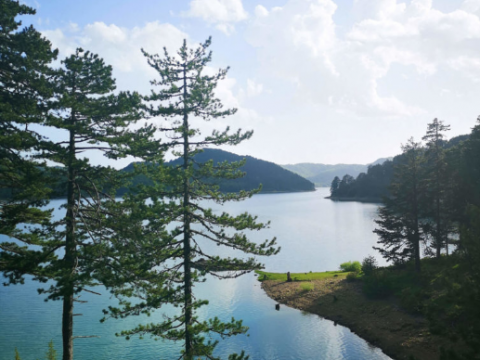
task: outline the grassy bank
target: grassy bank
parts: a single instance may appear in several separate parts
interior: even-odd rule
[[[460,352],[464,350],[464,344],[441,331],[431,319],[432,311],[436,310],[435,319],[439,320],[445,317],[450,308],[438,308],[438,302],[445,290],[440,281],[442,269],[446,267],[446,262],[454,264],[454,259],[424,259],[422,272],[420,275],[413,272],[409,264],[402,267],[377,268],[367,275],[361,273],[347,278],[349,273],[340,271],[295,273],[291,274],[292,282],[288,282],[286,273],[257,272],[258,278],[262,283],[262,287],[270,297],[282,304],[305,311],[317,314],[347,327],[369,342],[381,348],[387,355],[398,360],[438,360],[442,355],[441,348],[450,349]]]
[[[341,271],[328,271],[326,272],[319,272],[297,273],[291,273],[291,277],[293,281],[309,281],[323,279],[338,277],[341,278],[345,278],[348,273]],[[278,273],[259,271],[255,271],[258,275],[258,280],[261,281],[269,280],[280,281],[287,281],[287,273]]]

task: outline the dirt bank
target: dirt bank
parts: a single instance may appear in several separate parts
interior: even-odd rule
[[[367,299],[361,290],[361,282],[350,282],[342,278],[329,278],[318,280],[312,280],[313,290],[309,291],[302,290],[302,282],[287,282],[268,280],[262,282],[262,287],[270,297],[282,304],[322,316],[347,327],[372,344],[379,347],[388,355],[396,360],[409,360],[413,358],[419,360],[439,360],[441,346],[448,347],[452,345],[444,338],[430,334],[427,322],[423,317],[410,315],[398,307],[394,299],[388,300],[373,300]]]

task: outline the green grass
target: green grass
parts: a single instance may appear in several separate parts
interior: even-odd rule
[[[300,285],[301,291],[304,292],[308,292],[313,290],[314,288],[314,284],[310,282],[302,282]]]
[[[336,275],[343,278],[347,276],[348,272],[338,271],[329,271],[325,272],[320,272],[298,273],[291,273],[291,277],[293,281],[309,281],[319,279],[332,278]],[[287,281],[287,273],[275,273],[260,271],[255,271],[258,275],[258,281],[270,280]]]

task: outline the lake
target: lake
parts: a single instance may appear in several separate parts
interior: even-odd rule
[[[278,244],[283,248],[278,255],[260,259],[265,265],[266,271],[277,272],[300,272],[336,270],[340,263],[351,260],[361,260],[368,255],[375,255],[380,265],[386,264],[372,248],[376,243],[376,236],[372,232],[378,205],[353,202],[334,202],[323,198],[329,194],[328,188],[320,188],[316,192],[257,195],[245,201],[228,203],[222,207],[212,203],[213,210],[238,214],[247,211],[258,216],[260,221],[271,221],[270,229],[250,234],[251,239],[259,241],[276,236]],[[237,319],[243,319],[245,325],[249,327],[249,336],[243,335],[220,341],[215,354],[224,357],[228,354],[244,349],[251,359],[294,359],[363,360],[390,359],[379,350],[352,333],[346,328],[317,316],[283,306],[279,312],[274,309],[275,302],[266,296],[253,273],[237,279],[221,280],[208,277],[207,282],[195,286],[194,292],[198,299],[209,299],[209,305],[200,309],[199,316],[203,318],[216,316],[227,321],[233,316]],[[14,360],[14,347],[19,349],[22,360],[42,359],[49,341],[53,339],[56,349],[60,354],[61,344],[61,302],[45,302],[37,293],[38,284],[27,280],[24,285],[0,287],[0,360]],[[137,317],[121,320],[110,319],[100,325],[101,310],[114,301],[104,290],[102,296],[90,294],[82,295],[82,300],[88,300],[87,304],[77,304],[74,312],[83,314],[75,317],[74,332],[76,336],[98,335],[100,337],[74,340],[74,359],[118,360],[137,359],[177,359],[181,345],[151,338],[126,340],[115,336],[115,332],[131,328],[137,324],[153,322],[163,316],[160,310],[149,318]],[[219,247],[206,244],[207,251],[218,251]],[[64,200],[57,200],[50,203],[57,208]],[[228,250],[221,250],[220,255],[236,254]],[[56,210],[57,217],[63,215],[64,210]],[[173,311],[169,307],[163,311]]]

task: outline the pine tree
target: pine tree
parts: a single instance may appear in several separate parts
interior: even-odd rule
[[[420,272],[421,268],[420,261],[420,246],[423,236],[421,229],[422,203],[422,195],[423,191],[422,184],[422,171],[423,151],[419,143],[415,143],[413,139],[409,139],[408,143],[402,147],[403,153],[402,161],[395,166],[393,178],[390,188],[390,196],[384,199],[384,206],[379,209],[379,219],[374,221],[380,226],[373,231],[380,237],[378,243],[383,247],[375,247],[387,261],[402,262],[409,260],[414,260],[416,272]]]
[[[145,98],[149,103],[146,108],[151,117],[162,117],[171,123],[171,127],[161,129],[170,134],[160,150],[172,150],[183,160],[181,166],[163,167],[160,159],[147,158],[149,165],[144,165],[147,174],[155,186],[140,186],[123,201],[137,203],[137,208],[125,215],[130,225],[130,240],[124,246],[134,247],[141,256],[136,257],[149,260],[136,265],[125,263],[122,269],[132,268],[134,276],[128,275],[129,279],[138,279],[133,284],[120,286],[113,292],[121,298],[121,308],[109,308],[109,316],[120,317],[149,313],[165,304],[172,304],[181,310],[176,314],[166,317],[163,323],[142,325],[121,333],[127,337],[149,334],[153,336],[176,341],[184,341],[185,346],[181,357],[189,360],[200,355],[214,360],[213,351],[218,341],[205,341],[205,336],[211,332],[224,337],[245,333],[248,329],[240,321],[222,322],[217,318],[202,321],[197,317],[196,310],[209,302],[194,298],[193,285],[197,282],[204,281],[207,273],[222,279],[235,277],[262,267],[254,258],[225,258],[202,251],[202,243],[210,242],[249,254],[270,256],[277,253],[275,239],[256,244],[248,240],[243,230],[261,230],[269,224],[258,223],[255,217],[247,213],[235,217],[225,213],[217,214],[203,204],[206,200],[222,204],[227,201],[238,201],[250,197],[259,190],[234,193],[220,193],[216,180],[240,178],[244,173],[240,169],[244,162],[231,163],[197,162],[194,157],[206,146],[236,145],[251,136],[252,132],[213,131],[212,135],[201,138],[199,130],[193,127],[194,121],[214,119],[234,114],[235,110],[223,110],[220,101],[215,98],[214,91],[218,82],[226,76],[227,70],[219,70],[215,75],[204,75],[205,68],[211,59],[211,54],[206,51],[212,40],[208,40],[195,49],[188,49],[185,41],[177,56],[170,56],[165,49],[163,58],[144,52],[150,65],[159,73],[161,80],[151,83],[162,88]],[[231,354],[230,359],[245,359],[243,352],[239,355]],[[167,224],[175,224],[175,229],[167,231]],[[141,298],[133,303],[128,298],[134,296]]]
[[[0,206],[0,233],[34,245],[37,241],[36,235],[20,231],[17,225],[21,223],[38,224],[50,219],[50,212],[39,209],[47,203],[50,190],[47,185],[49,179],[41,169],[42,163],[26,156],[35,154],[43,141],[42,137],[32,128],[32,124],[40,124],[44,121],[47,110],[47,101],[53,91],[47,82],[51,72],[48,66],[57,55],[57,51],[51,49],[51,43],[40,35],[32,26],[21,29],[21,22],[14,20],[18,16],[36,14],[33,9],[16,1],[0,0]],[[30,254],[34,257],[16,264],[16,268],[12,268],[12,259],[10,254],[25,254],[24,248],[14,241],[0,242],[0,269],[9,279],[10,283],[22,282],[19,272],[26,270],[38,259],[40,253]]]
[[[123,93],[113,94],[115,87],[115,81],[112,77],[112,68],[96,55],[78,48],[75,53],[62,61],[63,68],[59,69],[55,78],[55,96],[51,103],[50,117],[46,126],[66,131],[66,139],[54,144],[44,152],[45,157],[61,166],[55,170],[64,182],[56,185],[66,196],[66,216],[45,230],[45,237],[56,243],[56,248],[64,248],[64,257],[51,260],[41,275],[56,281],[55,285],[43,290],[51,300],[63,300],[62,328],[63,348],[63,360],[73,359],[73,317],[74,301],[78,301],[78,294],[83,290],[93,292],[85,287],[98,285],[98,278],[106,272],[104,258],[109,252],[112,229],[105,226],[109,214],[106,209],[110,202],[114,202],[115,192],[121,184],[117,171],[109,167],[91,165],[88,159],[81,156],[86,152],[102,152],[107,158],[116,159],[130,153],[133,136],[128,130],[128,126],[139,118],[137,111],[140,99],[138,94]]]
[[[48,345],[48,349],[45,355],[45,360],[56,360],[57,358],[57,353],[54,347],[53,340],[51,340]]]
[[[446,207],[446,199],[449,183],[446,172],[447,166],[445,158],[444,143],[444,132],[450,130],[450,126],[435,118],[432,123],[428,124],[427,133],[422,139],[426,141],[425,162],[425,185],[427,197],[426,204],[426,215],[433,219],[434,226],[427,226],[426,230],[433,235],[433,247],[436,253],[436,257],[439,258],[441,254],[441,249],[445,247],[448,254],[448,234],[450,231],[449,220]]]

